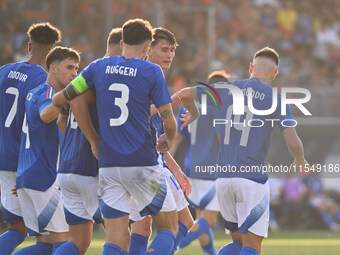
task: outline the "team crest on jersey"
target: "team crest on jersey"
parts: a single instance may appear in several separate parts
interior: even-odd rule
[[[33,95],[32,93],[28,93],[26,97],[26,100],[30,101],[32,99]]]

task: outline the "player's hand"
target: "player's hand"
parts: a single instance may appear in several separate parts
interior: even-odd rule
[[[179,95],[179,91],[175,92],[171,97],[172,101],[172,105],[177,105],[181,104],[181,101],[179,96],[177,95]]]
[[[98,142],[94,142],[92,143],[91,144],[91,149],[93,154],[98,161],[99,149]]]
[[[180,185],[184,194],[187,196],[191,193],[192,187],[191,183],[188,177],[180,170],[176,171],[173,171],[173,174],[177,181]]]
[[[13,189],[11,189],[13,196],[14,194],[17,198],[18,196],[17,189],[16,188],[16,184]]]
[[[156,147],[157,151],[164,153],[168,152],[172,146],[172,144],[173,142],[169,140],[168,139],[165,134],[162,134],[158,139]]]
[[[305,176],[309,175],[310,166],[308,162],[306,160],[302,161],[300,161],[294,160],[291,166],[292,167],[294,172],[299,172],[297,173],[301,176]]]
[[[181,116],[180,120],[183,124],[181,125],[180,130],[182,130],[187,126],[194,121],[195,121],[195,118],[192,118],[192,116],[189,111],[186,111],[186,114],[181,114]]]
[[[58,108],[59,111],[61,115],[66,116],[68,116],[70,106],[69,103],[67,103]]]

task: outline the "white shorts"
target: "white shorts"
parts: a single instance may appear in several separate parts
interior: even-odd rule
[[[219,212],[219,208],[218,201],[216,193],[216,181],[214,180],[210,180],[194,179],[190,179],[192,186],[192,192],[189,194],[188,199],[193,207],[202,210],[207,210]]]
[[[165,175],[176,204],[177,210],[178,212],[181,211],[186,208],[189,204],[186,199],[180,186],[171,172],[168,168],[162,168]],[[136,202],[133,198],[130,207],[130,219],[134,222],[142,220],[146,217],[145,216],[141,216],[138,210],[137,205],[137,200]]]
[[[57,232],[68,232],[68,226],[66,222],[62,204],[61,193],[58,189],[59,185],[58,185],[57,180],[50,188],[45,191],[41,191],[25,188],[21,188],[17,190],[21,208],[25,208],[22,212],[26,228],[30,236],[35,236],[39,234],[49,234],[48,231]]]
[[[107,167],[99,169],[99,189],[100,201],[99,201],[103,216],[106,218],[115,218],[123,216],[130,213],[130,209],[132,202],[132,196],[136,203],[136,207],[141,216],[151,215],[156,215],[160,212],[166,212],[176,210],[176,205],[168,184],[160,166],[155,166],[131,167]]]
[[[5,223],[13,223],[18,222],[23,220],[20,205],[19,200],[17,196],[13,195],[11,189],[15,188],[16,182],[16,172],[10,171],[0,171],[0,178],[1,196],[1,200],[3,219]]]
[[[69,225],[76,225],[81,224],[85,222],[91,221],[94,219],[97,221],[101,219],[100,214],[98,198],[98,177],[84,176],[76,174],[68,173],[58,173],[58,179],[63,197],[63,202],[66,220]]]
[[[264,184],[259,183],[243,178],[221,178],[216,180],[217,195],[220,207],[221,214],[224,219],[225,227],[232,232],[239,230],[240,233],[245,233],[249,231],[259,236],[267,237],[269,221],[269,185],[268,181]]]
[[[189,204],[185,197],[181,188],[177,181],[169,169],[163,167],[163,170],[166,177],[176,204],[178,213],[180,211],[181,211],[187,207],[188,207]]]

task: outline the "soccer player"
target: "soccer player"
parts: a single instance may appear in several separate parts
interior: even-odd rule
[[[161,115],[164,125],[165,133],[160,141],[162,151],[170,148],[177,128],[176,121],[172,113],[171,100],[162,71],[159,66],[143,60],[148,50],[152,37],[152,29],[149,22],[141,19],[134,19],[126,22],[123,27],[122,56],[104,58],[91,63],[64,91],[54,95],[53,102],[56,106],[61,107],[74,97],[91,88],[96,91],[96,101],[99,120],[99,183],[100,205],[104,218],[106,233],[103,255],[110,254],[121,254],[126,238],[125,234],[129,224],[129,203],[132,196],[138,203],[138,209],[142,216],[152,214],[158,233],[148,250],[149,254],[170,254],[173,248],[178,229],[177,222],[177,215],[175,202],[169,191],[169,186],[162,171],[157,162],[157,153],[151,138],[150,123],[150,101],[154,103]],[[94,131],[89,125],[88,129],[81,129],[87,137],[94,137],[89,139],[94,155],[98,156],[98,140]],[[75,114],[77,120],[82,117]]]
[[[0,255],[11,254],[16,247],[24,240],[27,233],[23,220],[18,198],[10,193],[15,186],[17,166],[22,128],[25,110],[25,99],[27,94],[30,90],[46,81],[47,74],[44,69],[46,56],[52,47],[60,41],[60,31],[49,23],[38,23],[30,26],[27,33],[29,40],[28,45],[29,59],[24,62],[14,63],[8,64],[0,68],[0,175],[1,197],[2,212],[4,220],[9,230],[0,237]]]
[[[63,202],[66,219],[69,226],[69,241],[58,248],[54,255],[63,254],[73,255],[74,254],[85,254],[90,244],[92,235],[93,225],[93,219],[97,222],[101,222],[101,213],[99,209],[98,194],[98,163],[91,150],[91,145],[85,137],[77,123],[73,113],[75,111],[81,111],[84,106],[85,112],[89,112],[89,121],[97,133],[98,131],[98,120],[97,111],[95,103],[95,96],[90,89],[81,95],[71,100],[70,105],[72,110],[69,111],[66,128],[63,132],[65,137],[61,146],[60,161],[58,172],[58,178],[63,197]],[[122,28],[115,28],[110,33],[107,40],[107,48],[105,57],[121,55],[120,43],[122,36]]]
[[[52,96],[58,91],[60,91],[76,77],[80,58],[78,53],[73,49],[57,46],[50,51],[46,58],[46,65],[48,72],[48,76],[46,82],[31,90],[26,96],[25,109],[25,117],[23,125],[23,132],[21,138],[16,184],[19,201],[23,216],[26,227],[30,236],[36,236],[37,242],[35,245],[26,247],[16,252],[15,255],[46,254],[51,254],[53,249],[55,249],[68,239],[68,227],[66,223],[62,205],[61,193],[56,179],[57,175],[56,166],[57,162],[59,141],[56,120],[59,114],[58,110],[52,103]]]
[[[195,209],[196,217],[196,221],[193,227],[188,234],[182,241],[179,246],[181,249],[187,246],[193,241],[198,238],[202,249],[205,254],[216,254],[216,250],[214,246],[212,228],[215,224],[217,215],[219,211],[214,176],[199,174],[195,174],[195,166],[207,166],[216,164],[219,151],[219,136],[218,129],[213,127],[213,118],[218,116],[218,108],[211,106],[207,106],[208,115],[202,115],[188,127],[185,127],[183,130],[179,129],[176,138],[176,143],[179,144],[184,137],[186,140],[185,168],[193,186],[192,192],[188,197],[191,206]],[[213,84],[219,82],[228,82],[230,75],[221,70],[212,72],[208,77],[207,84]],[[181,107],[178,114],[177,119],[178,126],[180,126],[180,119],[182,114],[186,114],[185,108]],[[196,101],[197,108],[200,108],[200,103]]]
[[[120,42],[122,39],[122,28],[117,27],[117,28],[112,29],[109,35],[107,40],[107,44],[106,53],[104,57],[115,56],[119,56],[121,55],[121,51]]]
[[[189,181],[169,152],[167,152],[159,156],[159,162],[166,176],[169,185],[176,202],[178,215],[178,226],[179,230],[177,235],[173,253],[175,251],[178,244],[192,227],[193,221],[188,207],[188,203],[185,198],[181,188],[189,194],[191,190],[191,185]],[[157,64],[162,68],[163,72],[166,72],[170,67],[175,54],[175,50],[178,45],[175,37],[172,32],[164,28],[157,28],[153,29],[153,38],[148,53],[148,61]],[[151,217],[140,217],[138,212],[130,215],[131,220],[135,221],[131,226],[131,242],[129,252],[129,254],[145,254],[147,249],[148,239],[151,234]],[[151,123],[155,138],[160,136],[164,132],[163,129],[162,120],[158,113],[152,116]]]
[[[264,121],[268,119],[276,119],[275,123],[279,126],[291,154],[294,159],[293,165],[302,172],[309,169],[304,157],[303,146],[294,127],[293,116],[290,107],[286,106],[286,114],[281,113],[281,98],[278,93],[277,107],[271,115],[260,115],[252,113],[249,109],[248,100],[252,99],[252,106],[256,109],[270,109],[272,105],[273,88],[269,86],[278,73],[279,57],[274,49],[266,47],[255,53],[253,60],[249,67],[250,79],[232,82],[228,89],[219,87],[229,85],[225,84],[215,84],[215,88],[221,99],[222,104],[219,118],[229,121],[220,130],[220,164],[230,170],[218,176],[216,187],[220,210],[224,220],[226,229],[230,230],[233,242],[223,247],[218,254],[260,254],[263,238],[267,236],[269,217],[269,195],[268,174],[261,169],[265,164],[265,160],[274,128],[271,121]],[[204,90],[196,87],[181,90],[179,95],[185,108],[194,114],[185,120],[183,127],[192,122],[198,115],[198,111],[193,103],[195,99],[206,98],[209,105],[214,103]],[[244,99],[245,114],[233,114],[233,108]],[[258,170],[249,173],[240,170],[249,165]],[[263,121],[263,125],[247,125],[252,120]],[[238,87],[242,92],[233,100],[233,94]],[[247,98],[247,94],[252,95],[260,95]]]

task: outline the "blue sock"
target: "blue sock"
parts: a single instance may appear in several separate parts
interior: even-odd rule
[[[339,224],[340,222],[340,212],[339,210],[336,214],[336,218]]]
[[[130,253],[127,251],[122,251],[122,253],[120,254],[124,255],[128,255]]]
[[[0,255],[10,255],[15,249],[18,246],[24,241],[25,237],[23,234],[17,231],[13,230],[8,230],[8,231],[1,235],[0,238]]]
[[[55,249],[55,247],[54,250],[55,250],[54,253],[51,254],[56,255],[79,255],[79,250],[77,246],[74,243],[70,242],[60,242],[63,243],[62,245]],[[55,246],[56,242],[53,246],[53,247]]]
[[[239,255],[239,254],[241,251],[242,247],[241,243],[235,241],[232,243],[230,243],[226,245],[220,249],[217,255]]]
[[[53,244],[40,242],[37,242],[35,245],[29,246],[21,249],[13,254],[14,255],[41,255],[52,254]]]
[[[53,246],[52,255],[54,255],[56,250],[57,249],[61,246],[67,242],[65,241],[61,242],[57,242],[53,243]]]
[[[216,254],[216,250],[214,244],[214,240],[212,230],[209,226],[208,232],[207,230],[206,234],[209,236],[210,242],[205,246],[201,246],[201,247],[203,250],[205,254],[209,254],[214,255]]]
[[[147,254],[152,255],[162,255],[171,254],[172,251],[174,246],[175,240],[175,235],[171,232],[167,230],[159,230],[153,241],[150,245],[148,250],[152,250],[149,252],[147,252]]]
[[[254,249],[250,247],[243,247],[240,253],[238,254],[241,255],[258,255],[258,252]]]
[[[322,212],[322,215],[321,213],[324,222],[326,223],[328,227],[331,227],[334,223],[334,221],[330,213],[326,212]]]
[[[129,250],[129,254],[132,255],[141,255],[146,253],[148,242],[148,238],[139,234],[131,233],[131,240]]]
[[[184,239],[180,242],[179,246],[181,249],[185,247],[200,236],[205,232],[207,232],[209,228],[209,225],[207,221],[203,218],[199,218],[196,222],[199,226],[199,228],[195,231],[189,231],[189,232]]]
[[[104,244],[104,248],[102,254],[103,255],[121,255],[122,253],[122,249],[116,245],[115,245],[111,243],[106,243]]]
[[[170,254],[174,254],[176,252],[177,248],[177,247],[184,237],[187,235],[188,231],[187,227],[180,222],[178,222],[179,231],[178,232],[175,242],[173,250],[174,251]]]

